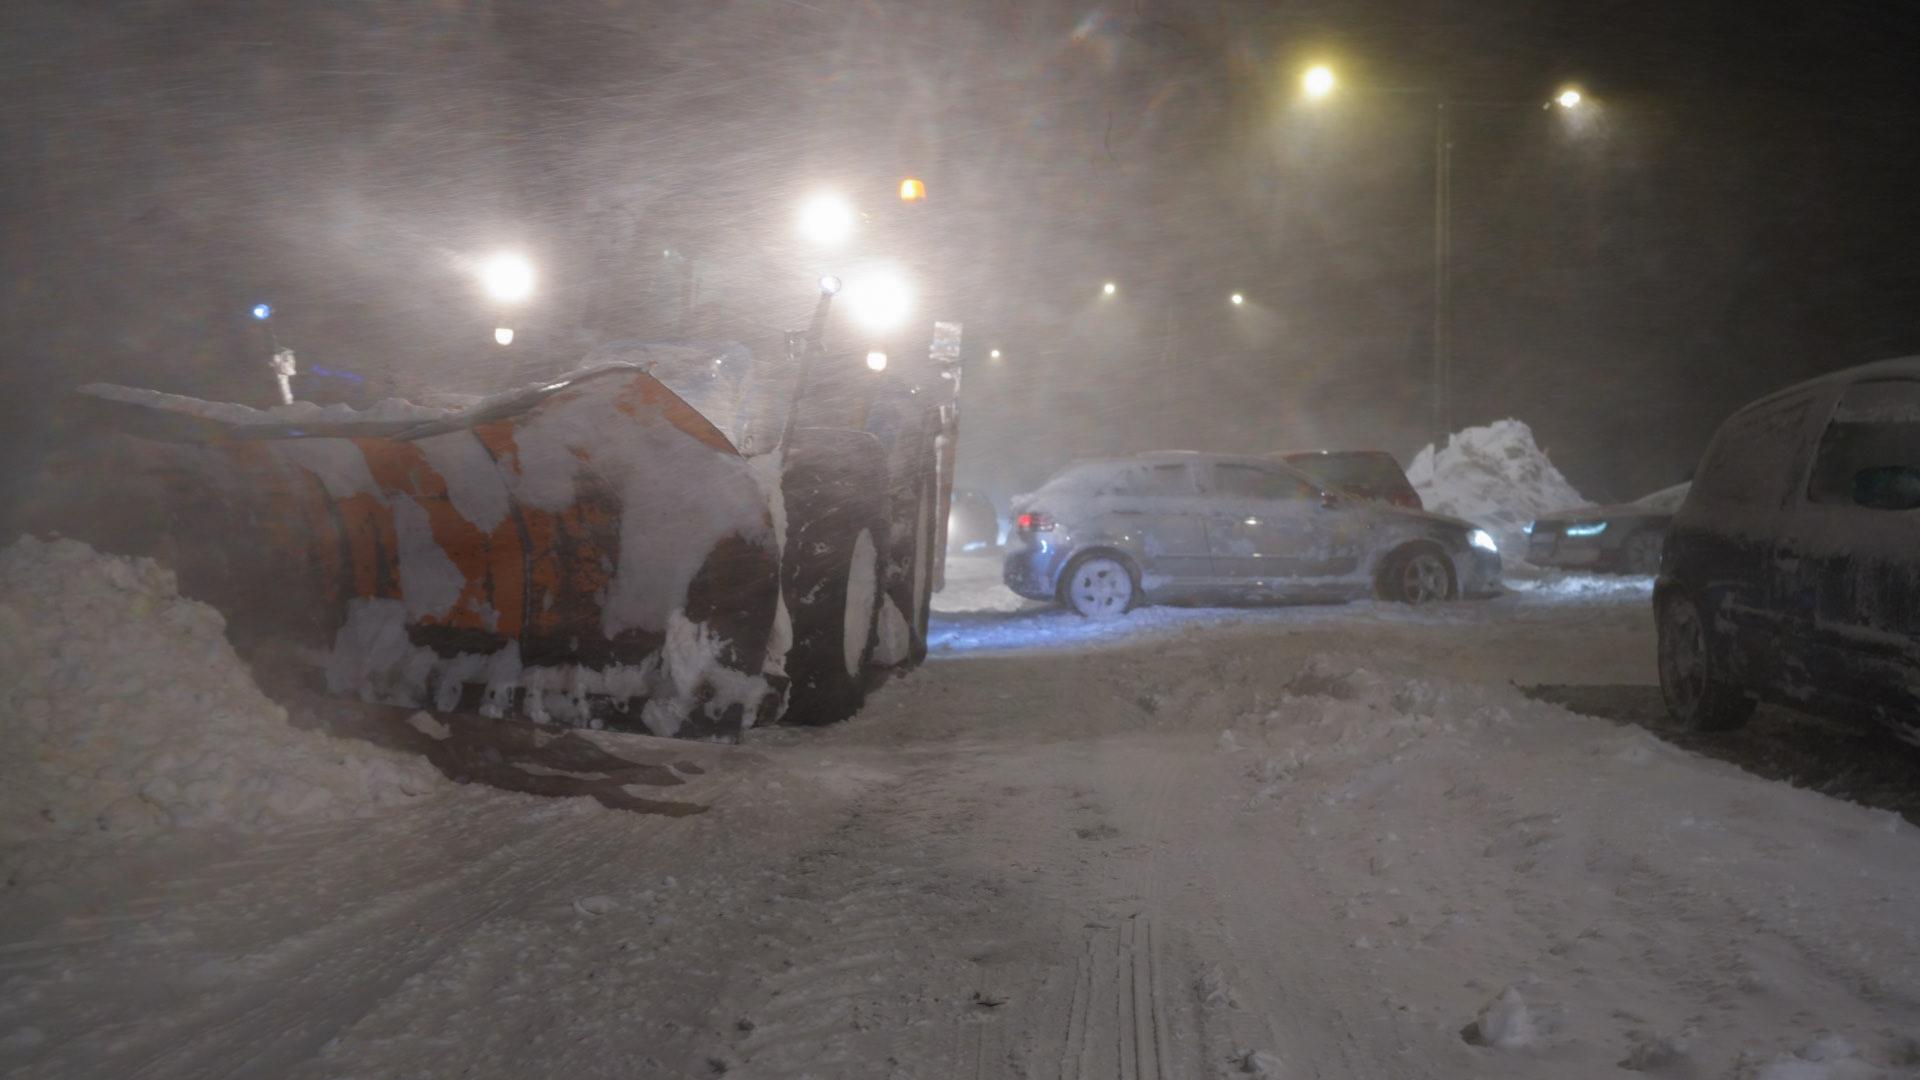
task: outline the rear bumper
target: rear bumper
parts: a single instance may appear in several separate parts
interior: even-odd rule
[[[1057,597],[1058,578],[1067,556],[1066,552],[1044,536],[1022,536],[1016,534],[1003,562],[1003,581],[1010,590],[1027,599],[1051,601]]]

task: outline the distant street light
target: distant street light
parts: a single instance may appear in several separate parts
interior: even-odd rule
[[[876,350],[866,353],[866,364],[869,369],[876,372],[884,371],[888,363],[888,357],[885,352]]]
[[[266,303],[258,303],[251,308],[251,314],[253,318],[260,321],[264,321],[270,318],[272,314],[272,307]]]
[[[496,343],[502,346],[510,345],[514,341],[515,333],[513,329],[504,327],[499,327],[494,330],[494,339]]]
[[[1104,284],[1103,290],[1104,295],[1109,296],[1115,295],[1117,291],[1117,284],[1111,281]]]
[[[923,182],[914,178],[906,178],[901,181],[899,189],[899,197],[904,202],[912,202],[923,201],[926,197],[926,188]]]
[[[989,357],[992,360],[997,361],[1001,359],[1003,355],[1001,349],[995,348],[990,350]]]
[[[1312,99],[1321,99],[1330,94],[1336,85],[1336,78],[1331,69],[1324,65],[1315,65],[1307,70],[1303,76],[1302,85],[1307,96]]]
[[[511,252],[501,252],[491,257],[480,265],[479,274],[483,287],[490,297],[497,301],[510,303],[524,300],[530,296],[534,286],[534,271],[530,262],[522,256]]]
[[[1236,306],[1240,306],[1244,304],[1245,300],[1244,295],[1238,292],[1236,292],[1230,295],[1230,302]]]
[[[837,194],[823,193],[811,197],[801,204],[798,225],[803,236],[813,243],[829,247],[841,245],[851,234],[855,224],[856,215],[851,205]]]
[[[1563,108],[1572,109],[1581,104],[1584,96],[1576,89],[1569,88],[1564,90],[1554,99],[1557,104]]]

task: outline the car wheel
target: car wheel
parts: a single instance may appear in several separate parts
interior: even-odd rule
[[[1622,566],[1628,574],[1651,576],[1659,572],[1665,537],[1656,529],[1644,529],[1627,538],[1622,550]]]
[[[1693,601],[1677,596],[1660,605],[1658,621],[1658,666],[1662,694],[1671,717],[1680,727],[1694,731],[1718,731],[1734,729],[1745,723],[1755,709],[1756,702],[1717,672],[1708,631]]]
[[[1083,617],[1094,619],[1112,619],[1123,615],[1133,607],[1138,590],[1137,582],[1130,566],[1118,558],[1106,555],[1093,555],[1080,557],[1070,565],[1062,580],[1062,602]]]
[[[1388,561],[1380,583],[1380,591],[1382,599],[1416,606],[1453,598],[1455,586],[1452,568],[1444,556],[1431,548],[1417,547],[1397,554]]]

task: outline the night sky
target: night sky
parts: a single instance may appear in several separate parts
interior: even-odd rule
[[[1908,4],[1500,3],[886,3],[837,0],[637,3],[12,3],[0,11],[0,318],[4,319],[5,452],[25,469],[62,430],[53,404],[72,385],[100,378],[268,405],[265,336],[246,309],[270,298],[277,334],[307,362],[361,373],[377,393],[494,389],[566,367],[608,338],[713,335],[767,349],[810,308],[813,278],[837,265],[795,238],[793,209],[808,192],[834,187],[873,212],[857,244],[906,263],[923,282],[917,333],[841,346],[923,350],[927,320],[963,320],[969,349],[961,477],[1006,498],[1075,456],[1163,447],[1248,450],[1374,444],[1406,457],[1428,440],[1433,280],[1433,92],[1454,98],[1454,425],[1524,418],[1576,485],[1593,497],[1629,497],[1680,479],[1729,410],[1774,386],[1867,359],[1920,351],[1920,6]],[[503,246],[524,250],[541,270],[537,300],[503,317],[473,288],[472,259]],[[1297,89],[1309,62],[1333,65],[1343,91],[1311,106]],[[927,180],[927,203],[903,208],[891,191],[907,174]],[[1590,98],[1577,113],[1540,107],[1569,82]],[[509,350],[490,341],[502,318],[521,334]]]

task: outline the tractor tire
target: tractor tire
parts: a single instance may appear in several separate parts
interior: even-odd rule
[[[915,440],[920,452],[910,452],[897,465],[905,475],[896,477],[891,518],[890,548],[884,583],[886,598],[892,608],[881,610],[881,649],[875,658],[884,667],[910,667],[925,660],[935,557],[937,484],[931,440]]]
[[[792,627],[792,638],[785,664],[790,683],[785,719],[792,723],[814,725],[832,723],[853,715],[863,705],[873,655],[883,567],[880,555],[887,536],[885,509],[878,503],[872,457],[827,454],[794,456],[782,476],[787,518],[787,537],[781,580]]]

